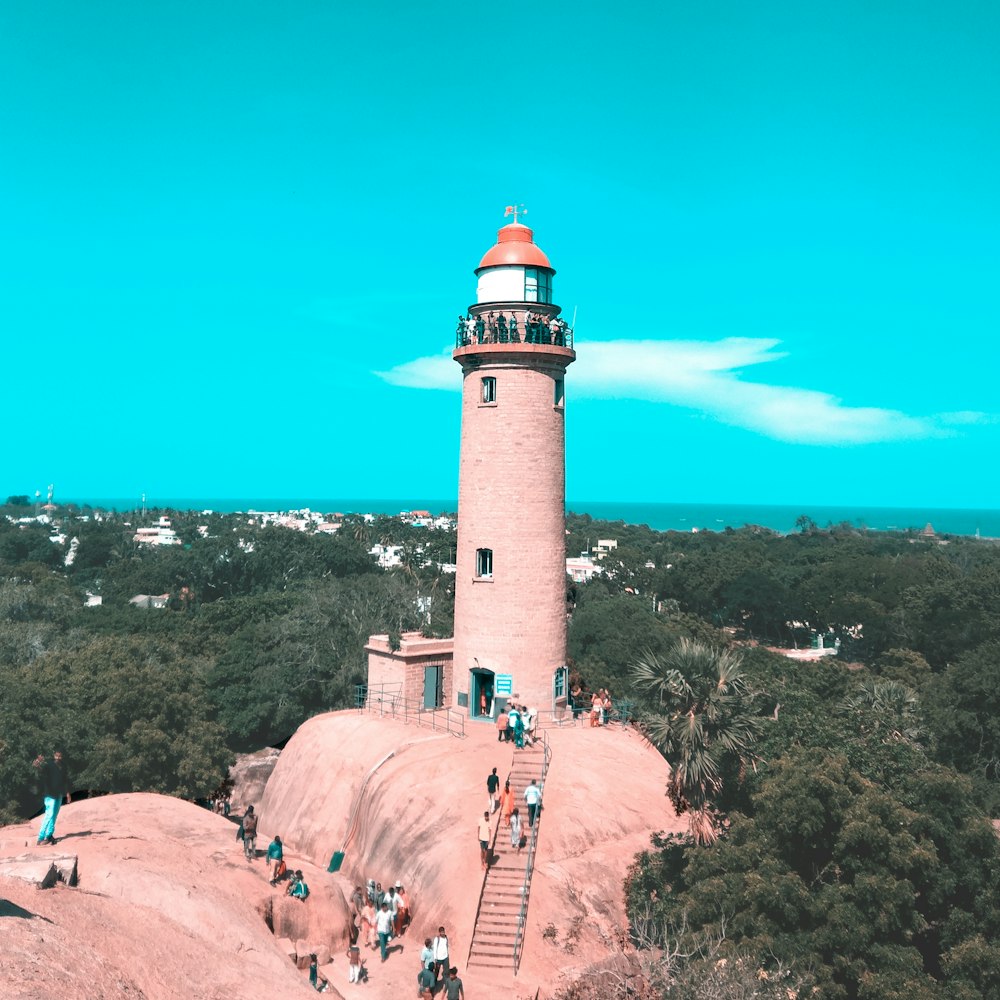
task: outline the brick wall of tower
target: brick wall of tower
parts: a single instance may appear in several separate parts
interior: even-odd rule
[[[565,520],[564,409],[555,405],[555,380],[563,378],[572,355],[522,351],[463,356],[463,402],[459,494],[454,657],[454,692],[469,690],[468,672],[475,667],[514,675],[514,691],[522,702],[546,710],[552,707],[552,673],[565,662],[566,630],[565,595]],[[476,553],[479,548],[493,549],[493,578],[489,580],[476,579]],[[481,378],[496,378],[496,404],[482,404]]]

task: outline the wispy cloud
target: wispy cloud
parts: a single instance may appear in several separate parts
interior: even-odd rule
[[[970,412],[917,416],[886,408],[849,406],[833,394],[816,390],[744,380],[741,370],[785,357],[775,339],[727,338],[716,342],[633,340],[588,342],[572,369],[573,392],[575,396],[602,399],[624,398],[665,403],[697,410],[727,424],[744,428],[774,439],[794,443],[825,445],[849,445],[946,436],[956,427],[995,422],[994,415]],[[417,359],[376,374],[393,384],[414,388],[459,389],[459,379],[448,349],[440,355]]]

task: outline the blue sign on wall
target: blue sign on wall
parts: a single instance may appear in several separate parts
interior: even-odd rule
[[[513,679],[511,674],[496,674],[494,680],[494,693],[497,695],[511,695],[513,688]]]

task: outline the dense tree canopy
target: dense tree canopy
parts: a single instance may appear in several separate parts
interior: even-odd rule
[[[693,614],[724,629],[741,654],[741,678],[760,732],[753,748],[757,766],[722,776],[708,791],[723,824],[715,842],[660,837],[635,861],[626,890],[635,943],[657,946],[646,961],[646,997],[756,996],[749,983],[783,984],[774,995],[909,1000],[1000,998],[1000,854],[989,816],[1000,804],[1000,709],[996,680],[1000,663],[1000,547],[980,540],[866,533],[845,525],[822,531],[805,520],[797,535],[782,537],[761,529],[687,535],[632,529],[618,533],[642,549],[655,566],[639,595],[614,573],[599,578],[600,607],[581,588],[570,630],[570,654],[583,673],[613,680],[619,697],[635,698],[656,711],[643,692],[669,688],[655,732],[679,782],[684,777],[684,750],[678,729],[696,733],[710,697],[688,684],[691,705],[685,711],[675,673],[665,669],[679,647],[677,615]],[[829,630],[841,639],[841,656],[810,663],[781,657],[757,645],[793,646]],[[571,518],[571,541],[615,537],[615,526]],[[617,666],[629,650],[647,668],[630,677]],[[566,996],[589,996],[583,984]]]
[[[82,519],[64,510],[58,518],[61,535],[45,524],[0,518],[0,674],[5,690],[0,706],[0,821],[37,808],[29,762],[38,753],[63,748],[77,789],[112,790],[148,789],[191,797],[207,795],[218,785],[233,754],[287,739],[304,720],[316,712],[351,706],[367,672],[363,647],[370,634],[416,629],[442,635],[452,633],[453,578],[437,570],[435,554],[454,551],[454,532],[420,530],[395,518],[380,519],[374,526],[358,518],[334,536],[253,524],[248,517],[171,512],[171,522],[184,545],[152,547],[135,542],[138,514]],[[401,568],[383,573],[368,552],[373,539],[404,546],[408,558]],[[167,609],[143,609],[128,603],[135,594],[169,594]],[[101,595],[102,606],[84,607],[86,593]],[[153,510],[145,518],[153,524],[161,512]],[[15,507],[16,518],[32,513]]]

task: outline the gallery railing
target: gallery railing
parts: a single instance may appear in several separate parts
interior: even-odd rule
[[[509,318],[502,313],[460,319],[456,331],[456,348],[485,344],[516,344],[543,345],[573,348],[573,330],[565,321],[540,314],[529,320],[527,313],[511,313]]]

